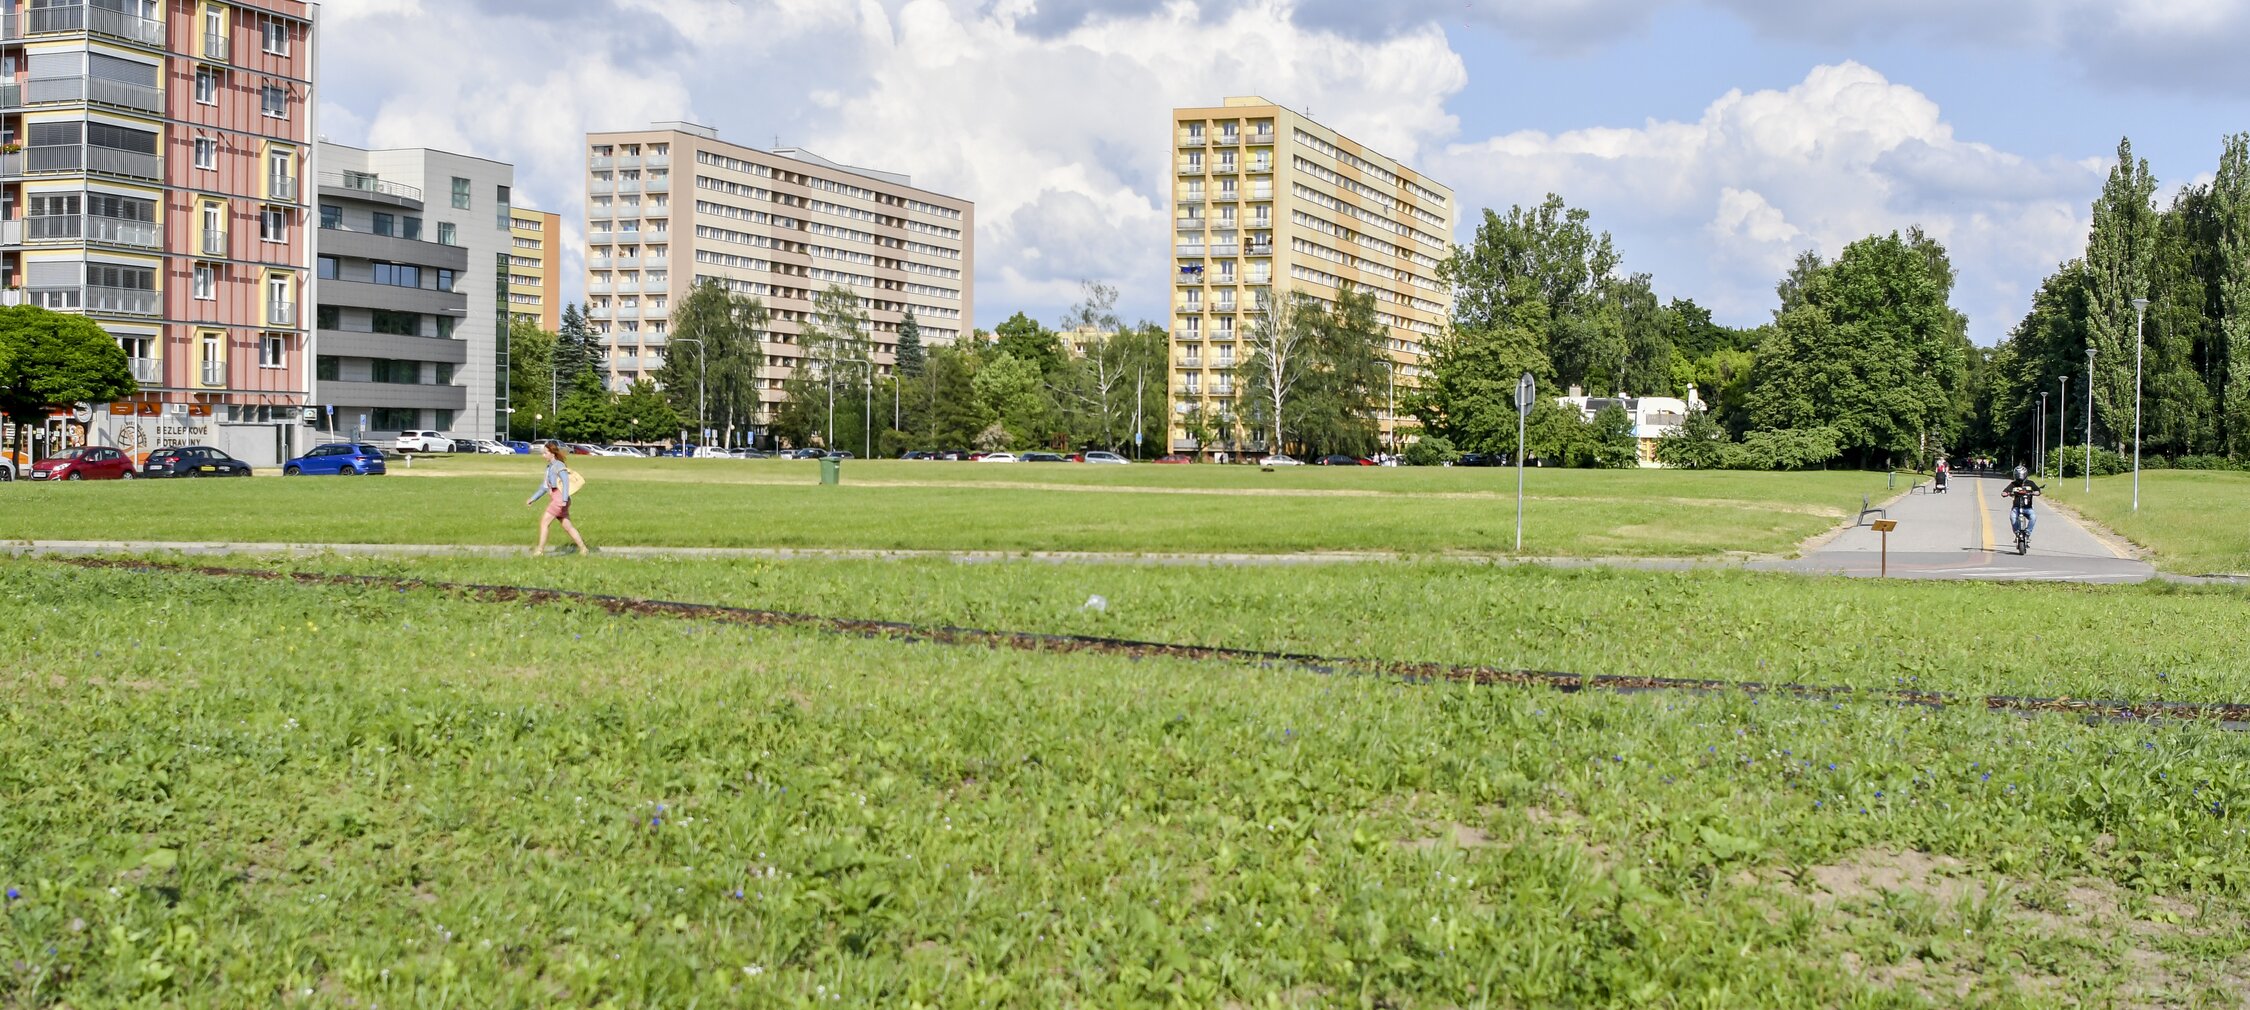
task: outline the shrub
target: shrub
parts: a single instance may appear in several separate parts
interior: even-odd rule
[[[1460,453],[1450,440],[1441,435],[1425,435],[1407,447],[1403,455],[1405,464],[1412,466],[1437,466],[1457,461]]]
[[[2172,468],[2184,470],[2235,471],[2250,469],[2246,463],[2215,455],[2185,455],[2172,462]],[[2144,459],[2144,466],[2148,463]]]
[[[1722,463],[1726,469],[1782,471],[1805,469],[1827,463],[1841,455],[1840,435],[1833,428],[1819,427],[1803,429],[1766,429],[1746,434],[1741,443],[1727,447]]]
[[[2085,445],[2050,450],[2046,472],[2064,477],[2082,477],[2086,476],[2087,452]],[[2131,459],[2108,448],[2096,446],[2091,452],[2093,476],[2108,476],[2131,472]]]

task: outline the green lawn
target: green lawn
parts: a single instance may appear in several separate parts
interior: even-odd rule
[[[1734,697],[1561,695],[1177,662],[996,653],[452,599],[437,593],[201,579],[0,560],[0,752],[0,1006],[1505,1007],[2239,1006],[2250,992],[2250,736],[2195,726],[2086,725],[2073,720]],[[1619,644],[1651,632],[1623,625],[1630,602],[1610,617]],[[908,568],[901,592],[938,576]]]
[[[2072,506],[2151,552],[2153,562],[2164,571],[2194,575],[2225,574],[2250,575],[2250,473],[2150,470],[2142,473],[2141,509],[2136,515],[2132,508],[2132,476],[2095,478],[2091,498],[2085,494],[2083,480],[2062,480],[2047,486],[2054,500]]]
[[[573,508],[579,523],[597,545],[1278,553],[1317,551],[1490,554],[1513,549],[1515,473],[1497,469],[1302,468],[1266,473],[1250,467],[1026,465],[849,461],[842,487],[819,487],[815,464],[786,461],[581,459],[589,483]],[[527,544],[537,514],[521,504],[538,482],[529,458],[428,459],[385,479],[316,478],[0,486],[0,538],[19,539],[221,540],[242,542]],[[1531,473],[1525,551],[1536,556],[1698,557],[1784,552],[1857,510],[1861,494],[1882,494],[1885,476],[1865,473],[1753,474],[1544,470]]]

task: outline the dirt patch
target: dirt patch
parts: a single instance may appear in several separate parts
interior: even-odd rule
[[[1820,905],[1880,897],[1887,892],[1914,892],[1951,906],[1963,898],[1981,901],[1987,892],[1983,884],[1965,878],[1966,868],[1959,860],[1910,851],[1871,851],[1842,862],[1813,866],[1805,876],[1816,888],[1805,896]]]
[[[1442,823],[1426,823],[1420,826],[1428,833],[1424,836],[1400,841],[1398,845],[1407,851],[1420,852],[1432,851],[1449,845],[1454,849],[1469,850],[1490,847],[1500,843],[1483,828],[1456,822]]]

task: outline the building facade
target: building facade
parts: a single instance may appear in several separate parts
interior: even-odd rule
[[[1292,110],[1258,97],[1226,98],[1221,106],[1175,109],[1169,122],[1174,155],[1171,341],[1172,451],[1208,454],[1272,451],[1245,421],[1247,393],[1236,383],[1235,370],[1254,354],[1248,337],[1259,316],[1276,299],[1297,291],[1331,305],[1345,289],[1372,292],[1386,335],[1387,356],[1397,389],[1409,389],[1418,380],[1428,342],[1440,333],[1451,313],[1452,296],[1436,272],[1450,248],[1458,213],[1451,189]],[[1378,418],[1386,437],[1395,429],[1388,395]]]
[[[124,346],[142,391],[127,401],[100,406],[84,426],[50,423],[40,431],[42,453],[83,439],[118,446],[137,456],[164,445],[210,443],[254,464],[274,465],[299,446],[309,385],[307,321],[298,310],[310,259],[304,193],[313,107],[314,5],[288,0],[224,3],[207,0],[97,0],[19,4],[0,0],[0,167],[0,267],[8,275],[9,299],[90,317]]]
[[[472,258],[465,246],[435,242],[422,189],[382,178],[369,167],[369,152],[322,143],[316,266],[316,346],[314,395],[321,432],[330,438],[388,440],[405,430],[460,431],[474,391],[466,382],[471,347],[462,334],[469,313],[465,277]]]
[[[857,294],[872,323],[868,337],[878,375],[892,368],[899,322],[911,310],[926,344],[948,343],[973,330],[974,206],[968,201],[915,188],[907,176],[841,165],[800,150],[765,151],[725,142],[707,127],[662,122],[650,130],[588,134],[588,319],[607,345],[609,369],[619,388],[658,369],[669,349],[670,311],[704,277],[761,300],[771,316],[761,376],[762,426],[783,399],[782,382],[798,367],[802,326],[813,314],[816,295],[834,284]]]
[[[512,209],[507,292],[510,320],[527,322],[549,332],[559,330],[562,306],[560,253],[562,248],[559,215],[518,206]]]

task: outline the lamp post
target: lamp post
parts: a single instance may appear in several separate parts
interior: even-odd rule
[[[2085,431],[2085,490],[2090,496],[2091,488],[2091,435],[2094,416],[2093,393],[2093,366],[2096,353],[2095,347],[2090,340],[2087,346],[2088,376],[2086,383],[2088,407],[2086,412]]]
[[[2136,356],[2134,427],[2134,462],[2132,511],[2137,513],[2140,501],[2140,470],[2142,423],[2142,367],[2145,312],[2150,300],[2144,298],[2135,298],[2132,303],[2136,311]]]
[[[2044,420],[2047,415],[2049,394],[2043,391],[2040,394],[2040,403],[2037,418],[2037,431],[2034,442],[2034,446],[2040,478],[2044,480],[2048,476],[2044,473],[2045,451],[2045,435]]]
[[[698,449],[702,448],[702,443],[706,441],[707,405],[705,398],[705,348],[702,340],[695,338],[683,338],[673,337],[672,343],[694,343],[698,349],[698,425],[696,440]]]
[[[2067,444],[2067,410],[2068,404],[2067,389],[2068,375],[2060,377],[2060,393],[2058,397],[2058,423],[2056,441],[2057,471],[2053,478],[2059,481],[2064,477],[2063,462]]]

